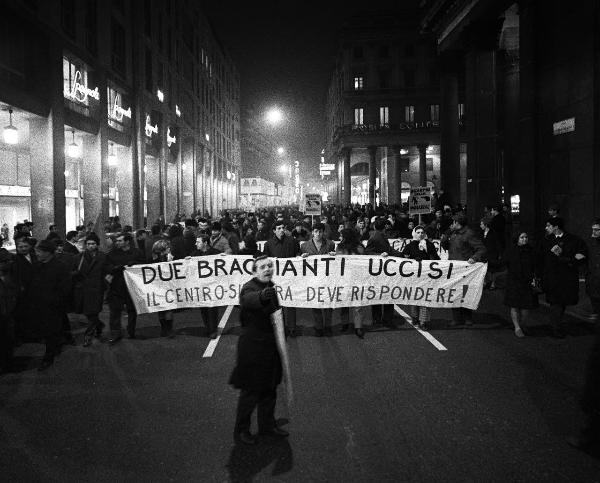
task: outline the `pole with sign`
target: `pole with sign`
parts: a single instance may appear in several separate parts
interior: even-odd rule
[[[310,194],[305,194],[304,203],[305,203],[304,214],[311,216],[311,222],[313,221],[312,218],[314,216],[321,216],[321,211],[322,205],[321,194],[316,194],[314,193]]]
[[[419,224],[421,221],[421,215],[425,214],[429,214],[431,211],[431,207],[432,195],[430,187],[414,187],[410,189],[409,204],[409,215],[419,215]]]

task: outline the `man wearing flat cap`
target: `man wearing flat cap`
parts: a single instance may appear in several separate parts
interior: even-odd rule
[[[46,346],[46,351],[39,369],[41,371],[46,369],[52,365],[55,357],[60,351],[62,324],[62,316],[65,310],[71,282],[69,269],[62,263],[55,258],[56,244],[50,240],[42,240],[34,247],[38,261],[34,266],[31,280],[26,291],[26,299],[29,300],[27,317],[25,319],[26,326],[24,332],[28,338],[43,339]]]

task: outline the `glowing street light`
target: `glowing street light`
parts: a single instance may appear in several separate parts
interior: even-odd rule
[[[277,108],[271,108],[266,114],[266,119],[268,123],[273,124],[277,124],[283,120],[283,114],[281,110]]]
[[[277,151],[279,155],[283,155],[285,153],[285,149],[283,147],[279,147],[278,146]]]

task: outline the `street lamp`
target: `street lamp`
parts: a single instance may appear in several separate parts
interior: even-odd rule
[[[278,154],[281,155],[285,154],[285,149],[282,147],[278,147],[277,150]]]
[[[266,112],[266,119],[269,124],[273,124],[273,125],[277,124],[283,120],[283,115],[282,111],[278,108],[275,107]]]
[[[67,156],[73,158],[77,158],[81,156],[81,147],[76,143],[75,138],[75,133],[73,129],[72,132],[72,141],[66,148],[66,152]]]
[[[5,127],[3,133],[4,141],[8,144],[14,145],[18,143],[18,137],[19,139],[18,130],[12,123],[12,118],[13,110],[9,108],[9,125]]]

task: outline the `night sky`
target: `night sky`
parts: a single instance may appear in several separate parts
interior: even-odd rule
[[[303,166],[318,165],[321,150],[324,146],[325,112],[325,100],[327,87],[333,71],[339,31],[344,19],[368,10],[372,11],[398,9],[398,5],[405,6],[416,3],[412,0],[361,2],[341,1],[313,2],[272,1],[268,1],[232,3],[211,1],[204,4],[204,9],[211,20],[219,38],[232,55],[240,73],[242,116],[245,108],[251,107],[260,112],[272,105],[279,105],[285,112],[289,122],[279,132],[281,142],[287,149],[291,157],[300,160]]]

